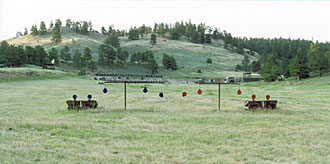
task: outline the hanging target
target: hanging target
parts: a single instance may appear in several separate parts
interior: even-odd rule
[[[202,90],[200,89],[199,88],[197,92],[200,96],[202,94]]]
[[[74,102],[75,100],[76,102],[77,96],[78,95],[73,95]]]
[[[106,88],[104,88],[103,91],[103,93],[107,93],[108,92]]]
[[[187,92],[183,92],[182,94],[182,98],[183,97],[187,96]]]
[[[256,95],[254,94],[251,96],[253,101],[256,99]]]
[[[270,98],[270,95],[266,95],[267,102]]]
[[[165,95],[161,92],[160,91],[159,95],[162,99],[164,96]]]
[[[148,91],[146,87],[143,89],[144,94],[145,93],[149,92]]]
[[[92,95],[89,94],[87,97],[89,101],[92,99]]]
[[[237,95],[241,95],[242,93],[243,92],[239,89],[237,92]]]

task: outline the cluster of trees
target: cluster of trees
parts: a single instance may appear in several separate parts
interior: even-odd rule
[[[38,25],[32,25],[31,29],[30,30],[30,34],[34,36],[41,35],[45,35],[49,32],[52,32],[51,42],[52,41],[56,44],[60,43],[62,41],[61,32],[61,27],[62,23],[60,19],[56,19],[55,22],[55,27],[52,20],[51,22],[48,29],[47,29],[46,25],[44,21],[41,21],[40,23],[39,30],[37,26]],[[27,35],[29,34],[27,30],[27,28],[26,27],[23,35],[21,32],[17,32],[16,37],[21,37],[19,36]]]
[[[93,26],[91,21],[87,22],[88,21],[79,21],[75,22],[68,18],[66,21],[66,27],[73,29],[74,31],[78,33],[85,34],[85,35],[89,33],[87,32],[93,31]]]
[[[176,70],[178,69],[176,61],[174,57],[166,54],[164,54],[162,59],[162,63],[165,69],[169,69]]]
[[[222,39],[224,35],[223,34],[218,28],[214,28],[207,26],[203,23],[198,24],[198,25],[191,23],[191,21],[186,22],[180,21],[182,22],[175,22],[174,24],[162,23],[155,23],[153,28],[143,25],[139,27],[131,27],[128,32],[127,35],[130,40],[138,40],[140,37],[143,38],[143,35],[151,34],[152,33],[157,34],[160,36],[165,37],[165,35],[169,33],[170,39],[177,40],[181,38],[181,36],[186,36],[191,42],[195,43],[199,43],[203,44],[206,43],[210,44],[213,38],[214,39]]]
[[[297,77],[299,80],[304,79],[310,77],[311,72],[321,76],[325,73],[329,72],[330,68],[330,49],[323,53],[322,47],[320,43],[311,43],[309,49],[307,50],[307,54],[305,54],[303,48],[299,48],[293,58],[287,65],[289,69],[289,75],[293,77]],[[276,55],[270,53],[267,57],[266,61],[260,71],[261,74],[266,81],[276,81],[279,76],[283,75],[283,69],[286,68],[280,64],[283,63],[283,60],[279,60]]]
[[[244,55],[244,57],[241,63],[241,64],[236,65],[235,71],[241,71],[250,72],[254,72],[258,73],[259,72],[261,68],[261,64],[260,61],[253,61],[251,62],[248,55]]]
[[[26,47],[21,46],[9,45],[6,41],[2,41],[0,45],[0,64],[2,63],[6,67],[17,67],[21,66],[25,64],[30,64],[39,66],[43,66],[45,64],[49,64],[53,59],[55,63],[59,63],[60,59],[64,62],[68,62],[73,61],[73,66],[78,69],[83,69],[87,68],[92,71],[96,71],[96,63],[92,60],[91,51],[89,48],[85,48],[83,54],[77,49],[72,59],[69,47],[67,46],[60,50],[60,56],[58,51],[53,46],[48,52],[41,46],[32,47],[30,46],[24,46]]]
[[[96,64],[92,59],[91,50],[87,47],[83,50],[83,54],[78,50],[80,49],[76,49],[75,53],[73,57],[73,64],[76,69],[82,70],[86,68],[87,68],[92,71],[95,71],[97,69]]]
[[[108,28],[108,30],[104,29],[106,28],[102,26],[101,29],[101,33],[104,35],[108,35],[112,33],[115,33],[119,36],[123,36],[127,35],[127,34],[126,30],[120,30],[118,29],[116,30],[113,25],[110,25]]]
[[[148,51],[137,52],[132,54],[130,58],[130,62],[132,63],[139,64],[147,65],[148,67],[152,72],[152,74],[157,73],[158,73],[159,66],[158,65],[155,59],[153,52],[146,50]]]
[[[57,58],[57,54],[53,49],[48,53],[45,51],[43,47],[39,46],[33,47],[29,46],[25,46],[25,47],[21,46],[9,45],[6,41],[2,41],[0,45],[0,63],[3,63],[4,66],[9,67],[18,67],[25,64],[31,64],[35,65],[42,66],[46,63],[48,63],[52,60]]]

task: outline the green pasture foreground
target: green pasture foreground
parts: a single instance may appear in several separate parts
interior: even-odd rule
[[[240,86],[242,93],[241,97],[235,94],[239,86],[222,85],[221,111],[217,112],[217,85],[164,85],[154,84],[148,86],[149,91],[146,95],[142,91],[143,85],[132,84],[128,85],[128,110],[123,111],[123,84],[110,84],[106,86],[109,92],[103,95],[104,85],[98,85],[97,81],[71,78],[33,81],[0,82],[0,163],[330,163],[330,77],[299,82],[259,83],[244,84]],[[244,110],[243,103],[245,99],[250,99],[251,94],[257,94],[257,101],[265,98],[266,94],[270,94],[271,98],[279,101],[278,110],[268,111],[261,110],[253,112]],[[75,111],[67,111],[65,101],[72,98],[72,94],[77,94],[78,99],[87,99],[87,95],[91,94],[99,103],[99,110]],[[184,98],[180,97],[182,91],[188,92],[188,96]],[[197,91],[199,87],[203,90],[203,94],[198,96]],[[165,99],[157,96],[160,91],[164,93]]]

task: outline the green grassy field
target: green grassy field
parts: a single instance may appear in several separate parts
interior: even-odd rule
[[[50,79],[0,82],[0,163],[330,163],[330,98],[330,77],[317,78],[301,82],[251,83],[241,85],[242,96],[235,95],[239,86],[225,85],[221,88],[221,111],[217,112],[217,86],[181,85],[148,85],[149,92],[145,95],[142,91],[143,85],[132,84],[128,85],[128,110],[123,111],[123,84],[107,84],[108,94],[103,94],[104,85],[99,85],[97,81],[84,78],[66,76]],[[243,101],[250,98],[250,94],[256,94],[259,100],[270,94],[271,98],[279,100],[278,109],[270,111],[261,110],[253,112],[243,110]],[[67,111],[65,101],[72,98],[72,94],[77,94],[79,99],[87,99],[87,95],[91,94],[99,103],[99,110],[75,111]],[[184,98],[180,97],[182,91],[188,92],[188,96]],[[204,91],[202,95],[196,94],[198,87]],[[164,92],[165,98],[158,97],[158,92]]]

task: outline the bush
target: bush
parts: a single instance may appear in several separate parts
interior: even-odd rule
[[[206,62],[208,63],[212,63],[212,59],[208,58]]]
[[[198,71],[197,69],[197,73],[201,73],[203,72],[199,69]]]
[[[78,74],[79,76],[86,75],[86,71],[82,69],[81,69],[79,73]]]

